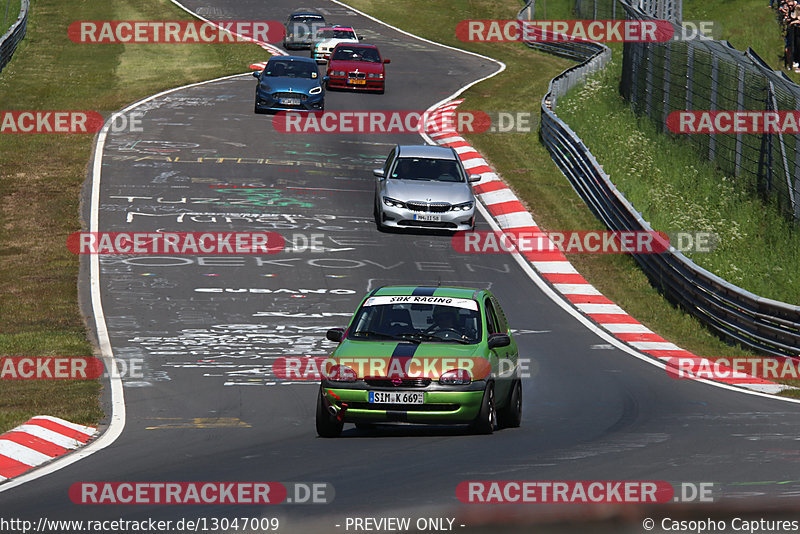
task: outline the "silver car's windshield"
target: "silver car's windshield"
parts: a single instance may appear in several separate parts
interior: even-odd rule
[[[279,77],[302,78],[313,79],[318,77],[318,72],[315,65],[309,63],[294,61],[270,61],[267,66],[264,72],[264,76],[273,77]]]
[[[372,306],[369,299],[358,313],[348,334],[349,339],[366,340],[402,340],[416,342],[452,342],[466,344],[475,344],[481,339],[481,318],[477,302],[466,299],[451,299],[461,301],[458,306],[443,304],[387,303],[376,303]],[[388,299],[392,297],[374,297],[373,299]]]
[[[404,180],[423,180],[447,182],[463,182],[464,178],[458,164],[455,160],[401,157],[397,159],[394,168],[389,178]]]

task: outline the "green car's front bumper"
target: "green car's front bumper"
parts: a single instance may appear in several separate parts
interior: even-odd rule
[[[323,395],[328,405],[333,406],[337,412],[342,414],[344,422],[404,422],[426,424],[466,424],[475,420],[480,410],[486,385],[485,381],[476,381],[467,386],[455,386],[451,387],[431,386],[427,388],[413,389],[401,388],[405,391],[423,391],[423,404],[382,404],[369,402],[369,391],[393,391],[385,388],[371,388],[363,384],[335,384],[325,381],[321,384]]]

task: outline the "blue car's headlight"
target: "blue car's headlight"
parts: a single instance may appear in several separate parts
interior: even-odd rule
[[[309,92],[310,95],[316,95],[321,93],[322,92],[322,88],[319,86],[312,88]]]
[[[406,204],[401,201],[394,199],[393,198],[384,196],[383,200],[385,204],[391,207],[404,208]]]

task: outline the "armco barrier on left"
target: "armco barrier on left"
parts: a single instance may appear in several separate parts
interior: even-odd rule
[[[9,29],[0,39],[0,73],[3,69],[7,65],[20,41],[24,38],[27,28],[27,22],[29,7],[29,0],[21,0],[21,7],[19,15],[16,22]]]

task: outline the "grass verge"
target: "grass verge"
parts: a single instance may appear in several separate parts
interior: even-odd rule
[[[66,250],[66,236],[81,229],[79,218],[80,191],[87,174],[94,137],[88,134],[4,134],[0,134],[0,199],[0,311],[0,356],[92,356],[92,351],[77,304],[78,258]],[[39,0],[32,2],[27,35],[0,76],[0,110],[92,110],[107,114],[143,97],[168,88],[225,75],[245,72],[249,63],[268,57],[267,53],[253,44],[197,45],[152,44],[75,44],[67,38],[67,27],[74,20],[192,20],[168,0],[138,0],[134,2],[88,2],[84,0]],[[83,424],[95,424],[103,415],[98,402],[100,384],[96,381],[3,381],[0,391],[0,433],[38,414],[49,414]]]

